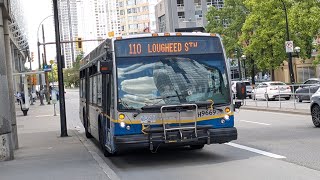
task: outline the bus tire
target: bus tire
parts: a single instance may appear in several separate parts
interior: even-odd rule
[[[99,123],[99,141],[100,147],[105,157],[109,157],[113,155],[113,153],[110,153],[105,146],[106,139],[105,134],[105,128],[102,127],[101,119],[100,116],[98,121]]]
[[[83,120],[84,122],[85,134],[87,138],[92,138],[93,137],[89,131],[88,130],[88,120],[84,110],[83,111]]]
[[[201,149],[202,149],[204,148],[204,144],[199,144],[201,145],[190,145],[190,148],[194,150]]]

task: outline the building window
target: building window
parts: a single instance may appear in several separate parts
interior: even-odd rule
[[[198,4],[200,7],[201,4],[201,0],[194,0],[194,4],[197,6]]]
[[[184,6],[184,0],[177,0],[177,6]]]
[[[196,12],[195,10],[195,14],[196,18],[201,17],[202,17],[202,10],[197,10]]]
[[[178,12],[178,18],[185,18],[185,13],[183,12]]]

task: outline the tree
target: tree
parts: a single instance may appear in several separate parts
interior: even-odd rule
[[[228,57],[233,57],[236,50],[241,50],[242,46],[239,42],[239,38],[242,32],[242,26],[245,21],[248,14],[248,10],[244,5],[244,0],[224,0],[224,6],[222,9],[218,9],[213,6],[211,7],[206,16],[209,23],[206,28],[206,31],[212,33],[220,33],[223,37],[223,41],[226,51]]]
[[[232,58],[236,54],[238,61],[243,53],[243,47],[248,46],[249,41],[241,41],[240,38],[242,34],[242,30],[244,22],[246,21],[247,17],[250,13],[249,9],[244,4],[245,0],[224,0],[224,7],[221,9],[216,9],[215,7],[211,7],[207,14],[208,24],[206,28],[207,32],[216,33],[221,34],[223,39],[223,43],[225,47],[227,56]],[[255,78],[254,80],[255,72],[255,67],[253,57],[248,52],[245,54],[247,58],[245,70],[250,68],[251,72],[252,84],[255,84]]]
[[[65,85],[68,87],[72,87],[73,84],[75,87],[79,87],[80,81],[79,71],[80,67],[80,61],[83,57],[83,53],[81,53],[76,57],[76,61],[73,63],[73,67],[68,69],[65,69],[64,72],[64,77]]]
[[[49,73],[48,74],[49,82],[57,82],[58,80],[58,68],[56,64],[52,64],[52,71]]]
[[[259,69],[264,70],[273,70],[278,67],[286,58],[286,54],[284,45],[286,40],[286,25],[285,16],[281,0],[272,0],[268,1],[262,0],[245,0],[245,6],[250,10],[250,14],[247,17],[242,29],[242,33],[240,41],[247,41],[251,43],[246,47],[244,47],[245,53],[252,54]],[[320,27],[320,15],[319,2],[316,0],[284,0],[288,13],[289,25],[291,40],[293,40],[295,46],[301,47],[300,57],[305,59],[310,57],[312,48],[312,40],[317,34]]]

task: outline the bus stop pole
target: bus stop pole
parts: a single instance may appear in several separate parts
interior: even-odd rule
[[[59,93],[60,113],[61,133],[61,137],[66,137],[68,136],[67,131],[66,117],[65,102],[64,90],[63,73],[63,69],[62,64],[63,64],[61,56],[61,52],[60,35],[59,25],[58,10],[58,4],[57,0],[53,0],[54,18],[55,29],[56,47],[57,58],[58,72]]]

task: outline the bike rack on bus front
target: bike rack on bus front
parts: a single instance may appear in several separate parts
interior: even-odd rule
[[[197,124],[198,106],[195,104],[182,104],[180,105],[169,105],[163,106],[160,108],[162,124],[163,124],[163,129],[165,141],[167,141],[167,131],[172,131],[179,130],[180,136],[181,136],[181,140],[183,139],[182,130],[193,129],[194,129],[195,133],[195,137],[197,137]],[[179,127],[171,128],[166,128],[166,124],[164,118],[164,112],[165,108],[173,108],[179,111],[175,111],[173,112],[178,112],[178,115]],[[185,127],[181,126],[181,113],[183,109],[183,107],[193,107],[191,106],[195,107],[194,120],[194,127],[189,127],[191,126]],[[179,109],[180,108],[182,109]]]

